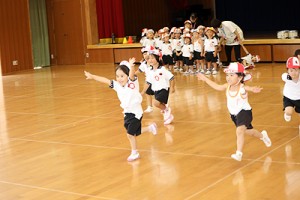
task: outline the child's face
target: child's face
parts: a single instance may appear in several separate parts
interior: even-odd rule
[[[148,64],[152,66],[157,66],[158,63],[154,55],[152,54],[149,55]]]
[[[212,38],[214,34],[215,33],[211,30],[207,30],[206,33],[206,35],[210,38]]]
[[[128,76],[120,69],[119,68],[116,72],[116,79],[119,84],[124,87],[128,81]]]
[[[163,42],[167,42],[165,43],[169,42],[169,36],[165,36],[163,40],[165,41]]]
[[[296,80],[299,79],[299,75],[300,71],[299,68],[288,68],[288,70],[287,71],[290,76],[291,76],[292,80]]]
[[[235,73],[227,73],[226,76],[226,80],[229,85],[232,86],[236,85],[241,81],[242,77],[240,77]]]
[[[191,40],[189,39],[191,38],[185,37],[184,42],[185,40],[185,44],[190,44]]]
[[[152,32],[149,32],[147,35],[147,36],[149,39],[153,39],[154,35]]]
[[[179,33],[175,33],[175,38],[179,39],[181,34]]]

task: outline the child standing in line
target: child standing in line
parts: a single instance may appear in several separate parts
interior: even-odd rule
[[[237,144],[237,148],[236,153],[231,155],[234,160],[241,161],[243,153],[242,152],[244,144],[244,138],[245,134],[261,139],[268,148],[272,145],[271,141],[268,136],[267,131],[263,130],[262,132],[257,131],[259,130],[254,129],[251,123],[253,118],[252,115],[252,109],[248,101],[248,90],[254,93],[258,93],[263,89],[259,87],[244,86],[244,81],[251,79],[251,74],[245,74],[244,66],[240,63],[231,63],[224,71],[226,74],[226,79],[227,83],[220,85],[209,79],[204,75],[200,73],[197,75],[199,80],[203,81],[216,90],[222,91],[226,91],[227,103],[227,107],[230,113],[232,121],[233,121],[236,127]]]
[[[184,70],[182,68],[183,64],[182,57],[182,51],[183,41],[181,37],[181,31],[178,27],[174,32],[174,39],[172,39],[171,44],[173,52],[173,57],[175,62],[175,66],[176,70],[180,71]]]
[[[153,29],[148,29],[147,32],[146,39],[143,40],[143,44],[142,45],[143,47],[150,46],[155,46],[154,31]]]
[[[131,155],[126,159],[130,162],[140,158],[140,156],[137,150],[137,146],[136,137],[140,135],[142,132],[149,131],[155,135],[157,132],[156,124],[154,123],[145,128],[141,128],[141,123],[143,114],[142,105],[141,107],[142,97],[139,91],[139,85],[137,77],[133,74],[135,73],[134,66],[135,58],[132,58],[128,61],[122,61],[116,70],[116,80],[110,80],[104,77],[94,75],[86,71],[84,72],[87,79],[92,79],[105,84],[109,85],[109,87],[115,90],[121,103],[120,105],[123,109],[124,117],[124,126],[127,131],[127,136],[129,140],[131,148]]]
[[[163,64],[164,65],[166,69],[171,70],[169,71],[173,70],[173,57],[172,47],[169,38],[169,34],[166,34],[166,33],[162,35],[163,43],[161,44],[161,48]]]
[[[149,51],[149,58],[148,63],[152,68],[146,78],[146,81],[149,87],[151,84],[151,88],[154,92],[155,101],[154,99],[154,105],[161,110],[164,114],[164,123],[165,125],[169,124],[173,121],[174,117],[171,113],[171,107],[167,106],[169,95],[169,93],[173,93],[175,90],[175,84],[174,75],[168,70],[164,67],[163,67],[161,62],[160,59],[160,54],[159,50],[155,49],[156,50]],[[148,88],[147,87],[145,87],[142,92],[143,95]]]
[[[182,48],[182,53],[183,63],[185,74],[193,74],[193,61],[194,63],[193,56],[194,48],[191,40],[191,36],[188,32],[187,34],[184,34],[184,44]]]
[[[215,31],[213,27],[207,27],[205,31],[205,35],[208,37],[206,39],[205,37],[204,44],[205,60],[207,65],[206,67],[207,71],[205,73],[206,75],[210,75],[211,73],[214,75],[218,74],[217,73],[217,65],[216,63],[218,58],[217,57],[217,53],[218,42],[216,38],[215,36],[214,38],[215,32]],[[210,70],[212,64],[213,68],[212,73]]]
[[[196,73],[200,73],[198,72],[204,73],[204,40],[202,39],[202,35],[200,38],[200,29],[195,29],[194,33],[193,34],[193,39],[194,53],[194,58],[196,66]]]
[[[138,70],[135,73],[135,75],[138,75],[140,73],[144,73],[146,78],[151,68],[147,63],[149,56],[148,52],[149,52],[151,48],[153,51],[154,47],[150,46],[148,46],[141,49],[143,56],[143,60],[142,60]],[[152,97],[154,94],[154,93],[151,89],[151,87],[149,87],[146,91],[146,95],[147,107],[144,111],[144,113],[149,113],[153,111],[153,108]],[[147,86],[148,88],[147,84],[145,84],[145,88]]]
[[[285,83],[283,91],[283,103],[284,117],[285,121],[289,122],[291,119],[293,113],[293,109],[300,116],[300,72],[299,67],[300,69],[300,63],[298,58],[296,57],[289,57],[286,63],[287,72],[283,73],[282,75],[282,79]],[[299,126],[299,131],[300,129],[300,124]]]

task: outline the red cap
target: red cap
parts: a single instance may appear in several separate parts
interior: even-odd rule
[[[286,68],[299,68],[300,67],[300,63],[298,58],[296,57],[292,57],[288,58],[288,59],[286,63]]]

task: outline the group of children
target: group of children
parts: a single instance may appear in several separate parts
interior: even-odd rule
[[[142,37],[140,41],[143,47],[152,46],[161,51],[163,64],[167,69],[172,70],[180,71],[186,74],[192,74],[203,73],[207,75],[211,74],[216,75],[217,73],[217,66],[222,66],[219,57],[219,52],[221,51],[220,36],[219,31],[211,27],[205,27],[201,25],[194,29],[192,29],[192,23],[190,20],[186,20],[183,27],[174,27],[170,29],[166,27],[160,29],[156,32],[152,29],[143,28],[142,33]],[[244,49],[247,55],[242,57],[243,63],[246,68],[253,68],[255,62],[259,62],[260,60],[259,56],[250,54],[244,46]]]
[[[122,107],[124,115],[124,124],[131,147],[131,153],[127,159],[129,161],[133,161],[140,158],[137,148],[136,137],[143,132],[149,131],[156,135],[157,129],[157,125],[153,123],[143,129],[141,123],[143,115],[142,104],[142,95],[147,94],[147,98],[148,108],[143,112],[152,112],[152,96],[154,96],[153,105],[160,109],[163,116],[163,123],[167,125],[173,122],[174,117],[171,112],[171,108],[168,104],[169,94],[175,92],[175,76],[168,70],[168,66],[164,64],[164,56],[162,51],[165,47],[155,48],[155,43],[151,44],[149,43],[142,48],[143,58],[138,70],[134,69],[135,58],[132,58],[127,61],[122,61],[116,70],[116,80],[110,80],[104,77],[97,76],[85,71],[85,75],[87,79],[92,79],[106,84],[116,91]],[[227,105],[231,118],[236,127],[236,132],[237,140],[236,142],[237,148],[235,153],[230,156],[235,160],[241,161],[243,156],[244,136],[249,135],[258,138],[264,142],[265,146],[270,147],[272,143],[268,135],[266,130],[260,131],[253,128],[252,123],[253,118],[252,113],[252,108],[248,101],[248,92],[259,93],[263,88],[255,86],[246,86],[245,82],[251,79],[251,75],[245,71],[245,63],[231,63],[224,71],[226,75],[226,84],[219,84],[213,81],[206,76],[207,73],[197,73],[198,79],[203,81],[213,88],[220,91],[226,91]],[[282,74],[282,79],[285,83],[283,91],[283,101],[284,119],[290,122],[293,110],[300,115],[300,60],[300,49],[295,51],[295,55],[287,60],[286,64],[287,72]],[[209,62],[215,63],[216,54],[217,50],[209,51],[207,47],[205,55],[206,64],[209,68]],[[146,74],[145,85],[140,93],[137,74],[141,72]],[[215,40],[212,35],[215,34],[213,28],[209,27],[205,29],[208,38]],[[184,62],[189,63],[191,55],[183,54],[183,58],[187,56]],[[209,46],[215,48],[215,41],[211,41]],[[180,55],[175,47],[176,57]]]

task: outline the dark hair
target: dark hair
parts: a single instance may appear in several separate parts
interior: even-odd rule
[[[240,82],[240,83],[244,83],[244,79],[245,75],[244,73],[235,73],[239,76],[237,77],[242,77],[241,81]]]
[[[294,55],[296,58],[299,54],[300,56],[300,49],[297,49],[294,54]]]
[[[197,18],[197,13],[191,13],[190,18],[195,19]]]
[[[217,28],[219,28],[220,27],[222,22],[219,20],[215,18],[213,19],[212,19],[210,23],[212,27]]]
[[[148,55],[153,55],[158,63],[159,63],[159,66],[162,66],[163,65],[162,61],[158,55],[154,54],[150,54]]]
[[[125,65],[119,65],[118,67],[117,65],[116,71],[119,70],[123,71],[128,77],[129,75],[129,68]]]

